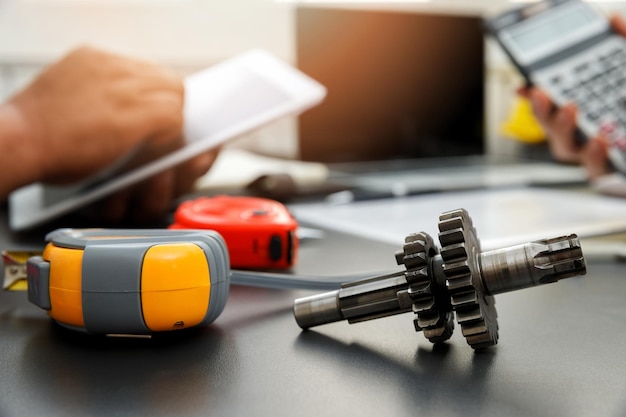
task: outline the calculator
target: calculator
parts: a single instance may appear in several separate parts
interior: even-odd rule
[[[616,168],[626,174],[626,38],[614,32],[606,15],[580,0],[545,0],[505,12],[485,21],[485,25],[488,33],[495,38],[530,85],[536,85],[545,91],[558,106],[573,101],[578,107],[577,123],[583,138],[603,134],[609,142],[609,157]]]

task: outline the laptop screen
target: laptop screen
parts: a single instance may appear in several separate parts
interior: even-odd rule
[[[380,11],[302,6],[296,10],[296,44],[297,64],[300,69],[327,87],[328,95],[323,103],[299,116],[300,157],[305,161],[342,162],[478,155],[484,152],[484,40],[480,16],[432,14],[412,12]]]

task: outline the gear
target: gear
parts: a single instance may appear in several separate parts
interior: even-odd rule
[[[443,213],[439,219],[439,238],[441,245],[441,255],[444,263],[443,268],[452,305],[465,338],[470,346],[475,349],[492,346],[498,343],[498,334],[497,313],[495,307],[495,298],[487,294],[481,280],[477,257],[480,253],[480,244],[471,219],[466,210],[461,209]]]
[[[432,343],[440,343],[449,339],[452,335],[454,328],[454,314],[448,297],[445,293],[445,289],[440,289],[434,279],[434,275],[431,269],[432,259],[438,252],[431,236],[422,232],[407,236],[402,250],[396,256],[397,262],[404,265],[406,269],[405,275],[408,285],[408,294],[412,301],[412,308],[417,316],[414,321],[416,331],[423,331],[425,337]]]

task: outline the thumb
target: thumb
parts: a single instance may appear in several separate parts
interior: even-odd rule
[[[600,138],[593,138],[588,143],[583,152],[582,159],[582,164],[586,169],[590,179],[592,180],[608,173],[609,172],[608,159],[608,145],[604,139]]]

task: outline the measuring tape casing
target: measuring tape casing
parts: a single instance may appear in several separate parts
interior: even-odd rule
[[[228,296],[230,275],[228,250],[222,236],[213,231],[138,229],[59,229],[46,236],[48,243],[42,256],[30,257],[27,266],[29,300],[47,311],[51,318],[68,328],[97,334],[142,334],[186,328],[212,323],[223,310]]]
[[[169,228],[174,229],[209,229],[219,232],[225,240],[229,251],[231,267],[237,269],[284,269],[292,266],[297,262],[298,240],[296,234],[298,224],[283,204],[270,199],[251,197],[215,196],[217,197],[202,197],[184,202],[179,206],[174,215],[174,222]]]

